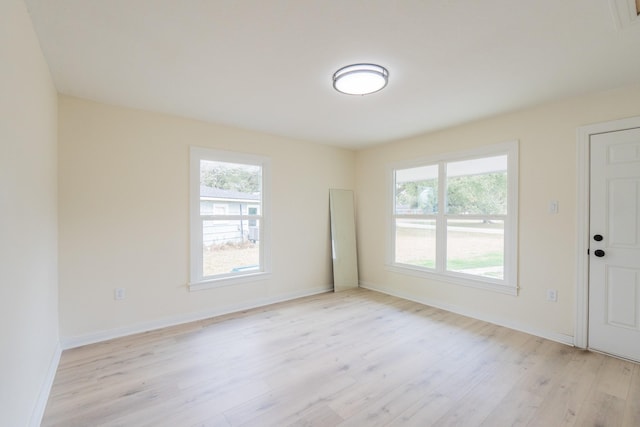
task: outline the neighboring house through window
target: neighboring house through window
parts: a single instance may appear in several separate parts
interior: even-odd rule
[[[268,264],[265,252],[267,248],[266,211],[268,161],[264,158],[238,153],[191,147],[191,279],[190,288],[196,289],[226,285],[256,277],[268,272]]]
[[[391,242],[388,259],[391,269],[399,272],[440,279],[466,285],[495,290],[511,294],[517,294],[517,228],[518,146],[516,141],[472,151],[451,154],[395,165],[392,170],[392,201]]]

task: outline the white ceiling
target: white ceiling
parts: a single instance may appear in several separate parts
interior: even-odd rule
[[[561,98],[633,84],[640,82],[640,24],[617,30],[608,0],[152,0],[25,0],[59,92],[106,103],[166,113],[327,144],[356,148],[406,137]],[[389,68],[390,82],[383,91],[363,97],[338,94],[332,87],[331,75],[341,66],[359,62],[374,62]]]

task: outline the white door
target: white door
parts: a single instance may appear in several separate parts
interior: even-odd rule
[[[590,231],[589,284],[589,348],[629,359],[640,361],[640,128],[592,135],[590,141]]]

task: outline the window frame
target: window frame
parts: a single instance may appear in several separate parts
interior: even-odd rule
[[[388,165],[388,203],[386,269],[393,272],[450,283],[513,295],[518,295],[518,230],[519,142],[515,140],[473,149],[448,153],[399,162]],[[447,219],[460,217],[460,214],[449,214],[445,213],[446,163],[498,156],[507,155],[507,215],[494,216],[498,219],[504,219],[504,268],[503,279],[495,279],[458,272],[446,271],[447,234]],[[430,220],[436,220],[436,258],[435,269],[396,262],[396,219],[409,216],[395,213],[396,170],[438,165],[438,212],[434,214],[414,215],[414,219]],[[464,217],[470,219],[492,215],[466,215]]]
[[[199,290],[232,285],[266,279],[271,274],[270,248],[270,159],[262,156],[215,149],[191,146],[190,151],[189,207],[190,229],[190,279],[188,285],[190,290]],[[256,220],[260,222],[259,270],[246,272],[239,272],[216,276],[203,276],[203,222],[208,218],[215,218],[215,220],[236,219],[243,215],[201,215],[200,206],[200,164],[201,160],[261,166],[262,173],[260,211],[259,215],[243,216],[248,220]]]

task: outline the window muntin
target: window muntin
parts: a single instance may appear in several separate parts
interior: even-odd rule
[[[191,289],[230,284],[234,280],[247,276],[254,276],[268,271],[264,253],[265,237],[265,208],[267,161],[262,158],[240,154],[193,147],[191,151],[191,247]]]
[[[392,246],[390,263],[397,271],[428,276],[434,274],[455,282],[475,286],[514,293],[517,288],[516,258],[517,202],[517,142],[497,145],[473,152],[448,155],[400,166],[393,168],[393,208],[391,228]]]

